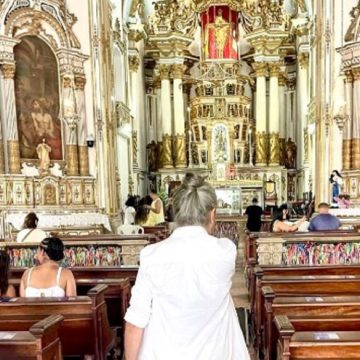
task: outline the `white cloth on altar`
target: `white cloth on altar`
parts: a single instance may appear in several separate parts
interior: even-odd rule
[[[339,217],[360,217],[360,208],[338,208],[334,209],[332,208],[328,210],[330,214]]]
[[[60,214],[46,214],[36,213],[39,219],[38,226],[40,228],[49,228],[66,227],[97,226],[101,225],[108,230],[111,231],[111,227],[108,215],[97,213],[82,213]],[[21,230],[23,225],[24,219],[27,214],[19,214],[8,214],[5,218],[5,223],[11,224],[16,230]]]
[[[157,244],[148,246],[141,251],[140,266],[135,285],[132,289],[132,295],[129,308],[125,316],[126,321],[145,330],[138,360],[211,360],[250,360],[230,292],[235,265],[237,251],[235,245],[228,239],[219,239],[209,235],[204,228],[196,225],[176,228],[169,238]]]

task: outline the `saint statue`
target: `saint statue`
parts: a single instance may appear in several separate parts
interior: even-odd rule
[[[46,143],[45,138],[43,138],[42,143],[38,144],[36,148],[36,150],[39,160],[39,169],[40,175],[45,174],[49,173],[50,159],[49,153],[51,152],[51,147],[47,144]]]
[[[289,138],[285,145],[285,167],[288,169],[294,169],[296,168],[296,164],[297,148],[295,143]]]

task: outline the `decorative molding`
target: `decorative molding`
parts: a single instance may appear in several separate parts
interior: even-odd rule
[[[133,55],[129,56],[129,67],[130,71],[137,72],[140,64],[140,59],[138,55]]]
[[[3,75],[4,79],[14,79],[16,67],[15,64],[2,64],[0,67],[1,71]]]

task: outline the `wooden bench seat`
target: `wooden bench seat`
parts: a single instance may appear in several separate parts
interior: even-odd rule
[[[297,330],[342,330],[355,330],[360,329],[360,327],[356,328],[351,322],[357,319],[356,324],[360,326],[360,297],[356,296],[335,296],[313,297],[286,297],[276,296],[270,287],[264,287],[262,289],[265,299],[264,307],[262,313],[261,329],[263,329],[261,336],[261,351],[264,355],[265,359],[274,359],[275,346],[277,338],[274,326],[274,318],[277,316],[286,316],[300,326]],[[340,327],[341,323],[335,320],[332,327],[324,322],[330,318],[335,318],[348,319],[348,327]],[[317,326],[312,329],[311,326],[312,323]],[[303,324],[301,324],[301,319],[306,319]]]
[[[9,360],[62,360],[62,356],[61,345],[59,335],[59,328],[63,320],[62,315],[51,315],[31,326],[28,331],[22,331],[10,332],[8,331],[0,332],[0,359]]]
[[[0,330],[23,331],[28,329],[36,322],[47,316],[55,314],[61,314],[64,318],[59,331],[63,351],[63,355],[74,356],[92,355],[96,359],[101,360],[105,360],[107,354],[114,345],[115,336],[109,325],[104,294],[107,288],[106,285],[99,285],[87,292],[89,296],[66,298],[17,298],[10,301],[0,303]]]
[[[280,335],[280,338],[277,343],[277,360],[294,360],[333,359],[360,359],[360,331],[299,331],[296,330],[290,320],[285,316],[280,316],[275,318],[275,323]]]

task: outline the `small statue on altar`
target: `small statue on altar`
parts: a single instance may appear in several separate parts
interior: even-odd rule
[[[339,198],[340,192],[340,185],[342,185],[342,177],[340,173],[336,170],[333,170],[329,179],[330,182],[332,186],[332,194],[333,202],[337,202]]]
[[[37,145],[36,150],[39,160],[39,171],[40,175],[44,175],[49,173],[50,160],[50,156],[49,155],[52,149],[51,148],[46,142],[45,138],[43,138],[41,143]]]
[[[286,141],[285,150],[286,154],[285,155],[285,167],[288,169],[295,169],[296,167],[296,156],[297,151],[296,144],[289,138],[287,142]]]

